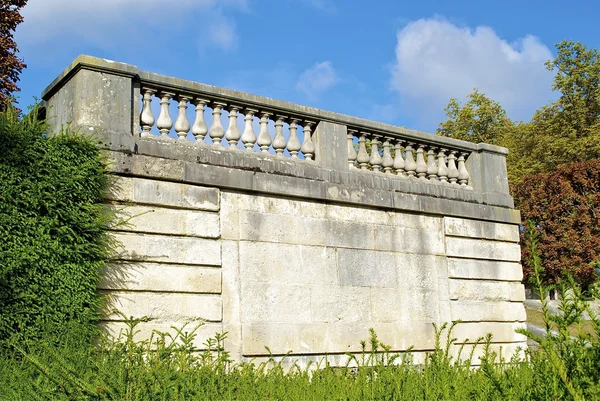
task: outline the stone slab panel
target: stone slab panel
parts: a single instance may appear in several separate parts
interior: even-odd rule
[[[122,245],[123,252],[119,255],[120,259],[128,260],[165,263],[184,264],[211,266],[220,266],[221,262],[221,250],[219,241],[212,239],[136,234],[130,233],[112,233],[113,237]]]
[[[350,287],[328,286],[312,286],[310,293],[311,322],[358,322],[364,323],[371,320],[370,296],[371,290],[367,287]]]
[[[430,255],[396,253],[396,264],[398,268],[398,287],[403,290],[415,288],[437,288],[438,280],[440,277],[442,279],[447,278],[447,271],[446,258],[442,256]]]
[[[205,187],[188,184],[178,183],[133,177],[116,177],[112,179],[112,193],[107,196],[110,200],[160,206],[197,210],[218,211],[220,207],[220,191],[216,188]],[[167,165],[167,161],[161,161],[162,165]]]
[[[439,322],[439,299],[436,288],[428,288],[417,287],[408,289],[388,288],[371,288],[371,317],[373,322],[403,322],[408,324],[418,322],[435,323]]]
[[[478,279],[487,280],[500,280],[521,282],[523,278],[523,272],[521,264],[516,262],[491,261],[464,259],[448,258],[448,275],[452,278]]]
[[[354,249],[338,248],[338,258],[337,263],[339,271],[339,285],[344,286],[367,287],[397,287],[397,275],[396,258],[393,252],[380,252]]]
[[[107,303],[104,309],[104,320],[123,320],[122,316],[114,311],[120,311],[124,316],[138,318],[146,317],[164,322],[174,321],[183,323],[201,320],[216,321],[222,321],[222,304],[220,295],[168,293],[136,292],[129,291],[109,291],[107,299]]]
[[[239,246],[240,267],[242,278],[249,281],[295,284],[330,285],[335,285],[338,281],[336,250],[332,248],[316,246],[294,245],[278,243],[240,241]]]
[[[477,322],[471,323],[463,322],[454,326],[452,333],[454,338],[457,338],[458,342],[463,342],[467,339],[469,343],[474,343],[480,338],[484,338],[488,333],[492,334],[492,341],[495,343],[506,343],[523,342],[527,340],[525,335],[516,333],[516,330],[522,328],[526,328],[526,324],[519,322],[516,323],[512,322],[508,323],[496,322],[492,323],[486,322]]]
[[[212,212],[171,209],[158,207],[138,206],[134,205],[128,206],[122,206],[112,205],[111,208],[116,214],[117,223],[120,219],[125,224],[115,224],[112,228],[119,231],[125,231],[160,234],[169,234],[183,236],[193,236],[207,238],[219,238],[220,234],[219,214]]]
[[[214,338],[215,334],[223,332],[222,324],[214,322],[207,322],[197,327],[199,323],[192,323],[188,324],[177,322],[157,322],[152,321],[148,322],[142,322],[136,325],[135,331],[139,331],[134,336],[134,341],[156,340],[158,336],[156,332],[168,333],[175,337],[177,333],[176,329],[190,333],[194,332],[196,336],[192,342],[192,345],[199,350],[203,350],[207,348],[205,342],[210,338]],[[109,321],[100,322],[100,328],[106,332],[112,339],[117,340],[124,341],[124,337],[127,332],[128,328],[127,324],[123,322]],[[181,344],[180,340],[176,341]]]
[[[451,301],[452,320],[461,320],[464,322],[477,322],[481,321],[494,322],[522,322],[526,320],[526,316],[525,309],[522,302],[463,301]]]
[[[99,289],[165,292],[208,293],[221,294],[221,270],[214,267],[205,267],[174,265],[155,263],[124,263],[108,266],[103,269],[102,281],[97,285]]]
[[[228,333],[227,344],[227,350],[231,352],[231,357],[237,362],[241,362],[242,348],[241,332],[242,328],[241,282],[239,256],[239,242],[233,241],[223,240],[221,244],[222,248],[222,284],[223,318],[223,330]]]
[[[293,355],[356,352],[361,352],[361,341],[369,339],[369,330],[363,326],[355,324],[338,322],[339,323],[314,323],[300,324],[278,323],[260,323],[244,324],[244,356],[269,354],[264,346],[268,346],[272,353],[281,355],[291,351]],[[370,326],[374,329],[380,341],[385,344],[391,346],[392,351],[399,351],[406,350],[412,346],[416,349],[433,349],[435,344],[434,329],[432,324],[406,323],[374,323]]]
[[[375,226],[375,249],[380,250],[408,253],[414,253],[430,255],[443,255],[445,252],[444,239],[444,235],[442,231],[441,218],[437,222],[431,220],[433,224],[428,227],[416,228],[397,226],[387,226],[381,225]]]
[[[510,242],[519,242],[519,229],[517,225],[506,224],[451,217],[444,217],[445,234],[452,236],[487,239]]]
[[[448,256],[453,257],[493,260],[515,262],[519,262],[521,258],[521,253],[519,243],[514,243],[467,238],[453,237],[446,237],[446,251]]]
[[[467,280],[463,280],[449,279],[449,298],[453,300],[471,300],[494,301],[521,301],[524,293],[524,288],[522,284],[499,281]]]
[[[307,285],[287,284],[263,282],[249,282],[241,281],[241,294],[242,322],[255,322],[259,321],[270,322],[290,322],[305,323],[311,321],[311,287]]]

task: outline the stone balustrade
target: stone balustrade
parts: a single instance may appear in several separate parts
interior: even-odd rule
[[[56,129],[65,124],[105,136],[130,135],[141,140],[156,140],[164,147],[186,145],[195,147],[199,160],[206,160],[206,151],[235,152],[225,159],[231,164],[237,157],[249,169],[261,162],[252,162],[240,152],[258,157],[307,163],[326,169],[356,175],[375,174],[388,180],[403,181],[407,184],[392,184],[401,191],[432,194],[437,197],[454,197],[460,199],[474,199],[478,202],[512,208],[514,204],[509,194],[506,172],[506,149],[486,144],[476,144],[272,99],[143,71],[134,66],[82,55],[45,90],[42,97],[46,100]],[[475,197],[441,189],[432,190],[432,186],[478,193]],[[286,169],[286,165],[274,163],[271,170]]]

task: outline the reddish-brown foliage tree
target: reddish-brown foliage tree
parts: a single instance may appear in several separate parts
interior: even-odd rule
[[[0,0],[0,110],[4,109],[6,104],[11,101],[11,97],[12,93],[19,90],[16,84],[19,79],[19,75],[26,66],[21,58],[17,57],[18,48],[16,43],[13,38],[13,34],[16,27],[24,20],[20,13],[20,9],[25,6],[28,0]]]
[[[544,280],[548,283],[555,283],[563,277],[565,273],[569,273],[585,288],[596,279],[593,266],[589,263],[600,260],[600,160],[595,159],[587,161],[565,165],[554,171],[530,176],[515,186],[514,196],[518,207],[521,211],[523,222],[532,220],[540,236],[539,249],[544,269]],[[532,275],[530,251],[522,240],[522,261],[526,278]]]

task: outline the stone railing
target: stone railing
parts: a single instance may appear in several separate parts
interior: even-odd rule
[[[184,143],[226,152],[242,152],[268,158],[294,160],[299,163],[312,163],[318,167],[355,174],[376,174],[382,177],[481,193],[481,202],[506,207],[513,207],[512,199],[509,195],[505,161],[507,149],[485,144],[475,144],[271,99],[142,71],[134,66],[86,56],[81,56],[45,90],[42,96],[47,102],[56,127],[67,123],[102,134],[129,134],[141,139],[162,141],[166,147],[171,143]],[[411,191],[431,193],[413,185]],[[227,116],[225,125],[221,122],[223,114]]]

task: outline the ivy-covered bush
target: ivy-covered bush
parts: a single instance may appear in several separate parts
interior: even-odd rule
[[[600,160],[593,160],[569,164],[551,172],[533,175],[526,178],[513,189],[517,206],[521,211],[522,221],[532,221],[539,237],[539,249],[541,257],[541,265],[544,266],[543,279],[548,284],[556,283],[568,273],[574,277],[583,287],[589,286],[596,278],[593,263],[600,259]],[[530,277],[533,272],[529,247],[525,242],[522,246],[522,261],[526,277]]]
[[[38,119],[36,108],[22,118],[13,107],[0,114],[0,343],[58,337],[69,327],[76,326],[90,335],[95,331],[100,303],[96,288],[101,266],[106,264],[110,249],[110,242],[105,230],[108,215],[100,204],[107,185],[106,167],[96,146],[91,140],[77,135],[64,134],[46,137],[46,122]]]

